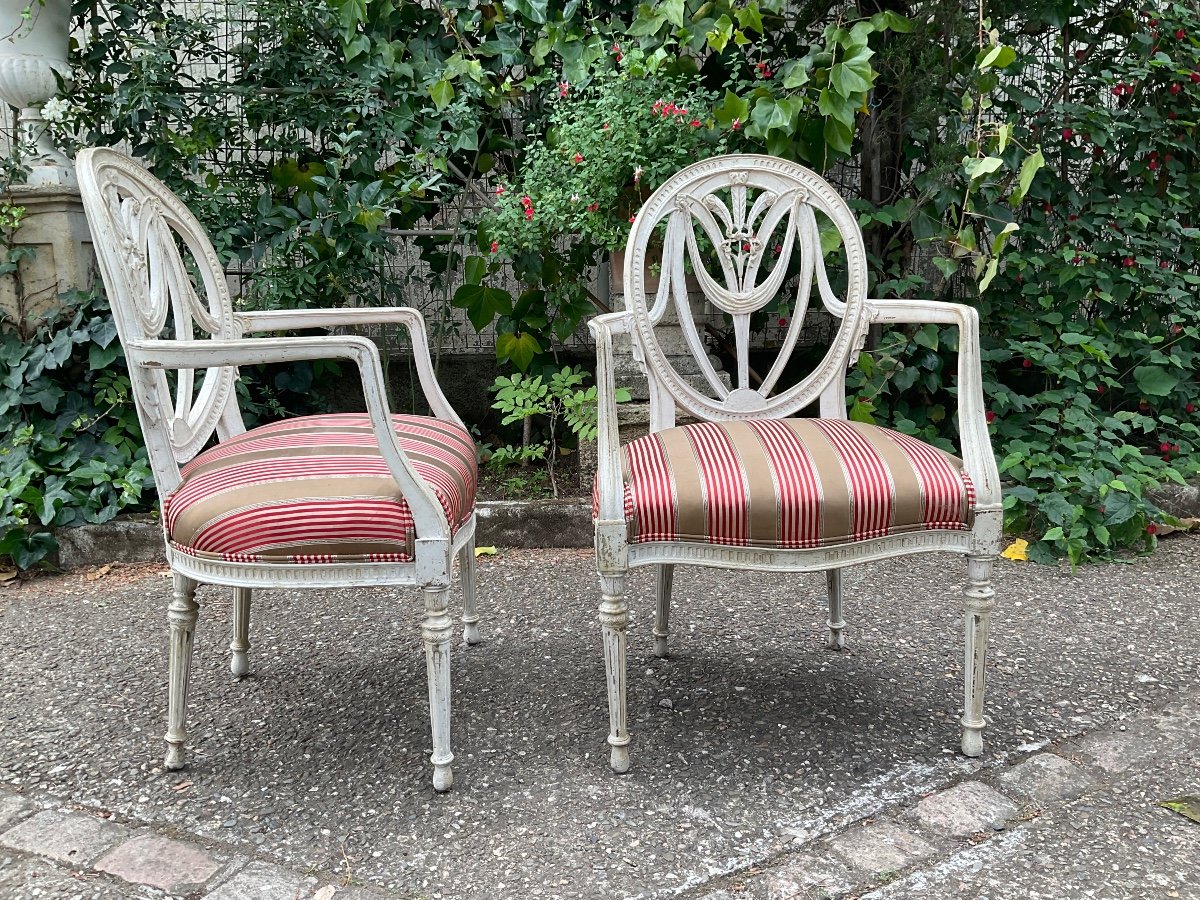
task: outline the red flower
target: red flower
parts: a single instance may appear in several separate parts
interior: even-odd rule
[[[532,220],[534,216],[534,211],[532,207],[527,207],[524,212],[524,215],[527,220]]]
[[[1181,447],[1177,444],[1172,444],[1171,447],[1171,451],[1174,453],[1179,453]]]
[[[1179,117],[1175,111],[1168,111],[1168,119],[1173,120],[1177,119]]]
[[[732,130],[736,131],[741,129],[741,122],[740,118],[735,118],[731,125]]]
[[[1126,268],[1131,268],[1135,266],[1136,262],[1134,258],[1130,257],[1125,257],[1122,261],[1122,266]]]
[[[1068,141],[1072,139],[1074,135],[1074,131],[1070,128],[1064,128],[1062,131],[1062,136],[1063,140]]]
[[[1103,395],[1107,389],[1105,385],[1102,384],[1097,386],[1096,391],[1098,395]]]
[[[1157,160],[1152,159],[1147,163],[1149,170],[1153,171],[1157,170],[1158,166]]]
[[[1172,95],[1176,95],[1180,94],[1182,90],[1182,86],[1178,83],[1174,83],[1170,86],[1169,91]]]
[[[1032,361],[1028,359],[1024,359],[1022,362],[1022,366],[1027,369],[1032,367],[1033,365]]]
[[[773,247],[773,253],[776,255],[780,255],[783,249],[781,244],[775,244]]]
[[[1195,405],[1190,402],[1185,405],[1185,412],[1191,413],[1195,411]]]
[[[497,253],[499,249],[499,245],[497,241],[492,241],[490,245],[490,253]]]
[[[502,184],[496,186],[495,192],[497,196],[503,195],[506,190],[505,186]]]
[[[995,421],[996,415],[992,410],[988,410],[985,415],[986,420],[989,424]]]
[[[558,88],[559,96],[564,98],[568,96],[569,90],[569,82],[563,81],[558,84]]]
[[[598,203],[593,202],[587,206],[586,210],[589,212],[594,212],[598,211]]]
[[[1169,268],[1169,262],[1165,260],[1159,261],[1159,268],[1164,269]]]
[[[1159,447],[1160,453],[1169,453],[1171,449],[1171,445],[1166,442],[1162,442]]]
[[[1179,29],[1174,34],[1175,38],[1179,40],[1183,40],[1186,36],[1186,31],[1183,29]]]
[[[1072,214],[1068,216],[1068,221],[1073,221],[1071,222],[1078,220],[1078,215],[1076,214]]]
[[[1200,83],[1200,71],[1192,71],[1189,76],[1191,83]]]
[[[1151,18],[1148,23],[1152,27],[1159,25],[1159,20],[1156,18]]]
[[[584,156],[580,153],[576,152],[573,157],[573,163],[578,164],[584,161]]]
[[[701,126],[701,121],[697,119],[693,119],[689,123],[691,127],[695,128]]]
[[[1158,529],[1157,525],[1152,522],[1146,525],[1145,529],[1146,533],[1150,535],[1154,535],[1157,533]]]
[[[1080,265],[1082,262],[1082,256],[1077,255],[1072,258],[1072,264],[1076,265]]]
[[[778,318],[778,326],[782,328],[787,326],[788,322],[787,318],[782,316]]]
[[[751,250],[751,243],[745,242],[742,246],[743,252],[749,253]]]

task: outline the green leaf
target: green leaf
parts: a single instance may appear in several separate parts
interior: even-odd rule
[[[1019,172],[1017,189],[1013,192],[1009,199],[1010,206],[1016,207],[1022,202],[1035,175],[1044,165],[1045,161],[1042,151],[1039,149],[1024,159]]]
[[[1180,380],[1177,375],[1160,366],[1150,366],[1139,366],[1134,369],[1134,378],[1139,390],[1144,394],[1149,396],[1164,397],[1168,396],[1178,387]]]
[[[548,0],[504,0],[503,6],[507,11],[514,12],[539,25],[547,23],[547,14]]]
[[[980,71],[989,68],[1004,68],[1011,64],[1017,57],[1016,51],[1007,46],[999,44],[983,52],[976,65]]]
[[[1194,796],[1183,796],[1170,800],[1161,801],[1158,805],[1175,812],[1195,822],[1200,823],[1200,797]]]
[[[680,28],[684,27],[685,4],[684,0],[663,0],[657,5],[657,10],[675,27]]]
[[[728,89],[722,101],[714,110],[714,116],[718,124],[724,127],[729,127],[735,119],[745,124],[748,118],[750,109],[748,102]]]
[[[843,97],[849,98],[854,94],[870,90],[872,73],[869,62],[861,62],[842,62],[834,65],[830,71],[830,82],[835,91]]]
[[[981,159],[968,157],[964,157],[963,162],[964,169],[970,180],[973,181],[998,170],[1003,165],[1003,161],[1000,157],[989,156]]]
[[[477,331],[481,331],[491,323],[497,315],[508,314],[512,309],[512,297],[507,291],[475,284],[464,284],[456,290],[451,300],[453,307],[466,309],[470,321]]]
[[[466,258],[464,266],[465,283],[472,285],[480,285],[487,272],[488,264],[486,258],[476,255],[471,255]]]
[[[497,359],[508,360],[520,371],[526,371],[533,359],[541,350],[541,346],[533,335],[526,333],[497,335],[496,346]]]
[[[441,79],[433,84],[429,90],[430,95],[438,111],[444,110],[453,100],[455,96],[455,90],[453,84],[449,81],[445,79]]]

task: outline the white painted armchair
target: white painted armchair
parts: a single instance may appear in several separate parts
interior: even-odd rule
[[[626,575],[635,566],[657,567],[655,654],[666,657],[673,574],[675,564],[787,572],[824,570],[827,576],[830,648],[844,647],[841,569],[851,564],[920,552],[950,549],[968,557],[965,596],[965,708],[961,746],[967,756],[981,755],[986,642],[993,603],[990,571],[1000,545],[1002,513],[999,479],[986,425],[981,382],[977,313],[966,306],[936,302],[867,299],[867,259],[859,226],[846,204],[824,179],[796,164],[763,155],[710,158],[681,170],[650,197],[633,223],[625,257],[625,311],[599,316],[589,323],[596,340],[599,406],[596,548],[603,597],[600,611],[609,700],[611,767],[621,773],[630,767],[626,706]],[[939,323],[959,328],[957,392],[961,460],[900,432],[847,420],[844,378],[872,323]],[[621,447],[618,438],[613,365],[613,336],[628,334],[650,385],[650,434]],[[794,255],[799,284],[776,360],[753,384],[749,359],[752,315],[777,301]],[[708,302],[731,318],[737,350],[731,388],[717,376],[696,326],[687,294],[693,276]],[[793,384],[779,388],[802,333],[814,284],[837,329],[822,359]],[[708,387],[699,391],[677,373],[656,340],[656,327],[671,306]],[[820,232],[840,234],[840,291],[834,290],[822,255]],[[662,269],[655,297],[647,296],[647,270],[658,263]],[[676,427],[677,411],[698,421]],[[819,417],[795,417],[815,403]]]
[[[452,625],[447,609],[453,557],[458,556],[463,577],[465,641],[477,643],[474,540],[477,476],[474,443],[435,381],[421,314],[410,308],[320,310],[234,313],[221,265],[201,225],[175,195],[128,157],[108,149],[87,149],[76,158],[80,187],[99,263],[129,367],[135,402],[161,501],[167,557],[174,574],[173,598],[168,608],[170,659],[166,768],[179,770],[185,763],[187,685],[198,605],[193,597],[199,582],[233,587],[232,674],[248,674],[250,599],[254,588],[341,588],[366,585],[413,585],[423,592],[425,611],[423,626],[432,728],[433,787],[442,792],[451,787],[449,650]],[[300,417],[245,430],[235,391],[238,365],[343,358],[358,366],[368,413]],[[377,347],[359,336],[242,337],[246,334],[369,324],[401,325],[410,333],[418,376],[433,416],[392,415],[388,406]]]

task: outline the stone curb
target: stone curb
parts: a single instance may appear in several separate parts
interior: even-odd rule
[[[684,896],[698,900],[778,900],[782,898],[900,897],[906,888],[919,889],[924,873],[983,843],[1010,840],[1020,828],[1031,828],[1044,811],[1105,788],[1153,757],[1181,751],[1194,736],[1187,724],[1200,721],[1200,690],[1179,695],[1154,712],[1049,746],[1044,745],[977,771],[954,783],[907,804],[896,805],[844,826],[834,826],[820,834],[808,834],[772,859],[757,861],[752,867],[697,887]]]
[[[535,501],[484,501],[477,505],[477,546],[495,546],[509,548],[588,548],[594,544],[590,502],[578,500],[539,500]],[[162,532],[157,517],[149,514],[132,514],[117,517],[107,523],[59,529],[54,533],[60,545],[56,563],[63,569],[92,567],[114,562],[131,563],[165,562]]]
[[[74,896],[84,878],[93,892],[104,884],[119,890],[121,883],[139,886],[139,896],[223,900],[276,897],[297,900],[382,900],[386,895],[357,886],[346,887],[263,860],[249,858],[242,853],[196,836],[181,840],[137,822],[117,823],[94,812],[75,807],[41,808],[24,797],[0,787],[0,896]]]

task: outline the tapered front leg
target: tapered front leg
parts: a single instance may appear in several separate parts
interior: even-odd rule
[[[990,622],[994,606],[994,592],[990,582],[990,574],[995,557],[968,557],[968,581],[964,591],[965,656],[964,673],[965,710],[961,722],[963,727],[962,752],[968,757],[979,757],[983,751],[982,729],[985,725],[983,709],[986,675],[986,654]]]
[[[608,741],[611,747],[610,758],[611,768],[618,773],[628,772],[630,763],[628,746],[630,739],[626,724],[626,632],[628,616],[624,594],[626,577],[601,575],[603,597],[598,616],[602,627],[603,645],[606,669],[610,725]]]
[[[653,633],[655,640],[655,655],[660,658],[665,658],[669,655],[668,642],[671,599],[672,593],[674,568],[674,564],[662,564],[657,567],[657,581],[656,585],[657,597],[656,614]]]
[[[827,625],[829,630],[827,644],[830,649],[840,650],[845,647],[844,629],[846,624],[843,618],[843,572],[841,568],[826,570],[829,618]]]
[[[459,561],[463,595],[463,610],[462,619],[464,640],[469,646],[480,642],[478,624],[476,582],[477,584],[477,570],[474,541],[473,539],[459,551]]]
[[[168,608],[169,636],[169,680],[168,727],[165,737],[167,745],[165,768],[169,770],[180,770],[185,764],[185,746],[187,737],[186,720],[188,689],[194,632],[198,616],[198,606],[194,599],[197,582],[179,573],[173,573],[173,596]]]
[[[250,619],[251,588],[235,587],[233,591],[233,636],[230,644],[231,656],[230,666],[232,674],[240,678],[249,673],[248,652],[250,644],[248,639]]]
[[[422,634],[426,651],[428,687],[433,748],[431,759],[434,769],[433,783],[435,790],[444,792],[451,788],[453,779],[451,765],[453,758],[450,748],[450,640],[453,624],[447,610],[449,595],[448,587],[424,589],[425,615],[422,626]]]

